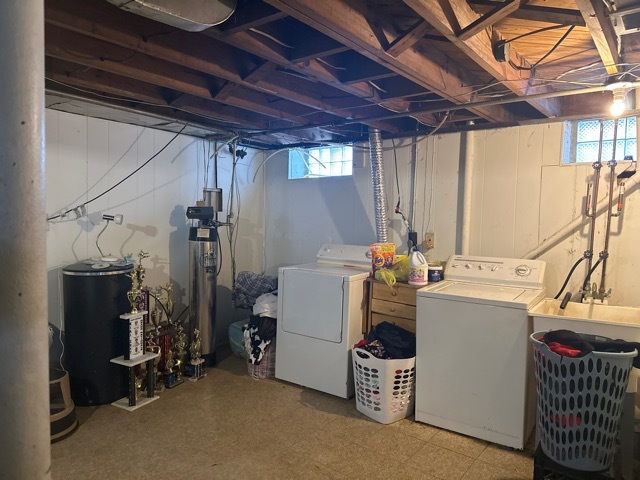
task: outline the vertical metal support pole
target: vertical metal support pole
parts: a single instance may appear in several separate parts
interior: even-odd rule
[[[128,405],[131,407],[136,406],[136,398],[137,394],[136,389],[136,384],[135,367],[128,367],[128,374],[129,378],[128,383]]]
[[[0,368],[0,423],[2,430],[0,437],[0,479],[50,479],[50,448],[46,262],[45,186],[44,179],[44,2],[40,0],[2,0],[0,4],[0,109],[2,116],[0,131],[0,294],[0,349],[3,358]]]
[[[155,379],[154,364],[155,360],[151,359],[146,362],[147,376],[147,397],[152,399],[155,395]]]

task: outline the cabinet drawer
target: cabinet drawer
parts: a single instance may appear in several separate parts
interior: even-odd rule
[[[400,284],[397,284],[391,288],[384,283],[373,282],[373,292],[372,297],[375,299],[385,300],[393,302],[402,303],[415,306],[416,304],[416,288]]]
[[[416,307],[410,305],[382,300],[374,298],[372,300],[371,311],[397,317],[400,317],[415,320],[416,316]]]
[[[414,333],[416,332],[416,324],[415,320],[408,319],[404,318],[391,316],[383,314],[376,313],[372,313],[372,327],[374,327],[378,324],[386,321],[387,322],[397,325],[397,326]]]

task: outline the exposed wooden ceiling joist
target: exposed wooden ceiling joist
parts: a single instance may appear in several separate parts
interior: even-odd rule
[[[526,3],[526,0],[506,0],[505,2],[495,7],[463,28],[458,34],[458,38],[463,41],[468,39],[505,18],[520,8],[523,3]]]
[[[608,12],[602,0],[575,0],[577,5],[580,10],[604,65],[609,74],[615,74],[620,72],[618,65],[621,61],[619,54],[619,41],[609,17]]]
[[[244,31],[270,23],[286,17],[286,14],[271,7],[267,4],[260,2],[247,2],[240,9],[236,9],[235,13],[219,27],[222,32],[229,35],[240,31]]]
[[[347,109],[337,109],[329,101],[324,101],[315,88],[308,88],[304,82],[289,78],[285,83],[272,75],[266,75],[259,79],[252,77],[256,70],[264,70],[269,68],[268,64],[258,65],[255,58],[216,40],[202,35],[162,27],[167,34],[145,38],[142,32],[154,25],[148,20],[121,12],[106,4],[103,5],[88,1],[78,5],[74,0],[48,0],[46,11],[46,23],[66,29],[161,59],[226,80],[250,89],[255,89],[272,94],[315,109],[344,117],[357,118],[359,112],[352,112]],[[395,133],[401,130],[391,122],[378,122],[375,126],[391,133]],[[235,29],[234,34],[243,33],[243,30]]]
[[[414,26],[407,31],[403,33],[390,43],[390,44],[386,51],[389,55],[396,56],[414,45],[423,38],[428,31],[430,27],[428,23],[420,19]]]
[[[451,10],[461,25],[471,25],[478,17],[465,0],[405,0],[403,1],[461,50],[477,64],[499,81],[504,82],[504,86],[518,95],[522,96],[532,92],[528,81],[530,73],[526,70],[518,70],[514,68],[507,62],[498,62],[493,55],[491,41],[487,35],[476,35],[466,40],[459,39],[457,31],[450,24],[446,10],[442,8],[441,3],[450,1]],[[556,117],[560,115],[560,103],[554,99],[547,100],[533,100],[528,102],[547,117]],[[516,57],[516,63],[526,63]],[[514,51],[511,55],[517,55]],[[535,93],[540,93],[540,89]]]
[[[367,8],[360,1],[334,0],[327,2],[318,2],[314,0],[267,0],[268,3],[291,16],[325,34],[386,67],[450,101],[457,104],[464,103],[470,100],[472,88],[463,86],[465,83],[453,65],[446,69],[431,58],[414,49],[407,49],[396,57],[389,55],[377,39],[371,27],[370,20],[373,14],[370,12],[366,15],[360,11]],[[505,108],[488,107],[473,113],[494,121],[508,121],[513,119],[511,112]]]
[[[537,5],[529,5],[525,4],[520,6],[520,8],[510,13],[507,17],[511,18],[563,25],[585,26],[585,22],[580,11],[566,8],[560,8]],[[496,0],[469,0],[474,9],[483,14],[489,13],[492,9],[502,6],[503,2]]]

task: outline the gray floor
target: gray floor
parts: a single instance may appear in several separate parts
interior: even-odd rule
[[[196,383],[188,382],[172,390],[164,390],[159,400],[132,413],[109,406],[77,409],[82,423],[73,435],[52,445],[53,475],[56,480],[165,479],[271,479],[358,478],[467,480],[532,478],[532,459],[527,455],[408,420],[386,426],[370,421],[356,411],[354,400],[344,400],[289,384],[269,380],[257,381],[247,376],[245,363],[236,357],[228,357],[204,379]]]

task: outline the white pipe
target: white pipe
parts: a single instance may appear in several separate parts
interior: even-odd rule
[[[461,137],[465,150],[464,161],[463,184],[463,204],[461,236],[461,255],[467,255],[470,253],[471,238],[470,232],[471,228],[472,192],[472,181],[475,165],[476,149],[475,151],[476,144],[475,140],[476,132],[464,132]]]
[[[43,480],[50,479],[50,443],[47,305],[44,158],[44,2],[40,0],[1,0],[0,5],[0,108],[3,117],[0,132],[0,264],[0,351],[3,355],[0,370],[0,479],[24,479]]]

